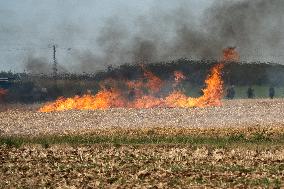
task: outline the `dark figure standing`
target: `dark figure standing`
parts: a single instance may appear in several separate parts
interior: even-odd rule
[[[253,97],[254,99],[254,89],[251,87],[249,87],[247,91],[247,94],[248,98],[252,99]]]
[[[128,99],[131,101],[133,101],[135,98],[135,89],[133,88],[129,91],[128,95]]]
[[[233,85],[231,86],[227,89],[227,98],[230,99],[234,99],[235,95],[235,90]]]
[[[273,99],[275,95],[275,91],[274,87],[271,86],[269,89],[269,96],[272,100]]]

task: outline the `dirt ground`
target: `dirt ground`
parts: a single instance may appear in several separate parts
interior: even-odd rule
[[[284,117],[284,99],[255,99],[253,100],[240,100],[224,101],[222,107],[180,109],[182,108],[159,108],[138,110],[134,109],[117,109],[90,111],[73,111],[46,113],[41,113],[37,111],[41,104],[27,105],[7,105],[0,110],[0,138],[2,142],[0,146],[0,188],[280,188],[284,187],[284,153],[283,149]],[[29,137],[38,136],[44,139],[45,135],[67,135],[71,140],[64,138],[66,143],[56,143],[60,138],[46,138],[50,143],[37,143],[30,139],[31,143],[24,143],[18,146],[12,142],[21,136]],[[88,133],[93,137],[104,140],[106,135],[109,139],[107,143],[79,143],[82,139],[75,136]],[[137,138],[138,144],[134,140],[129,144],[118,144],[110,142],[122,135],[122,142],[132,138]],[[160,144],[151,144],[152,139],[163,139]],[[197,140],[196,144],[188,142],[182,143],[188,139]],[[225,136],[230,138],[219,143]],[[176,143],[171,143],[171,136]],[[139,141],[141,136],[144,141]],[[231,145],[226,145],[229,140]],[[85,140],[86,135],[82,135]]]
[[[284,99],[255,99],[251,100],[233,100],[231,101],[225,100],[222,107],[200,108],[192,108],[188,109],[176,108],[131,109],[117,109],[90,111],[71,111],[47,113],[36,112],[41,104],[29,105],[6,105],[5,110],[0,111],[0,131],[1,135],[26,135],[30,136],[46,134],[61,134],[87,132],[91,132],[97,129],[117,127],[128,128],[151,127],[185,127],[189,128],[212,127],[232,127],[265,126],[275,126],[279,127],[284,126]]]
[[[107,146],[65,146],[60,145],[47,148],[39,146],[23,146],[19,148],[12,148],[0,147],[1,162],[0,173],[0,188],[34,188],[194,188],[279,188],[284,187],[284,153],[283,148],[279,147],[267,148],[253,148],[249,149],[240,147],[234,148],[211,148],[205,147],[195,148],[188,146],[149,146],[145,145],[141,146],[126,146],[116,147],[111,145]]]

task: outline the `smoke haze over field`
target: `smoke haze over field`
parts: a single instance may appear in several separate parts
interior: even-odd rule
[[[110,65],[119,65],[125,63],[145,63],[159,61],[165,61],[184,57],[198,59],[214,59],[219,58],[222,49],[228,46],[236,46],[242,60],[253,61],[270,61],[284,63],[282,53],[284,46],[284,0],[256,0],[252,1],[246,0],[224,1],[197,0],[159,1],[150,0],[144,1],[116,1],[108,0],[103,2],[99,1],[81,1],[77,0],[67,1],[52,0],[40,2],[33,0],[29,0],[25,3],[15,0],[8,3],[1,2],[0,19],[0,38],[2,42],[0,52],[2,57],[0,69],[20,71],[26,70],[33,73],[51,72],[52,50],[50,44],[58,44],[57,56],[59,64],[70,71],[78,71],[91,72],[103,69]]]

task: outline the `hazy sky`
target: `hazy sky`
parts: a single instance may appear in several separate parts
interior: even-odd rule
[[[76,60],[72,60],[72,54],[74,49],[87,49],[91,51],[96,51],[96,38],[101,27],[106,20],[114,15],[116,19],[125,23],[125,26],[131,28],[132,19],[142,15],[147,15],[157,4],[163,11],[168,11],[180,6],[185,2],[190,10],[198,17],[204,9],[210,5],[210,0],[192,0],[184,1],[162,0],[70,0],[8,0],[10,1],[0,0],[0,39],[1,43],[0,50],[0,70],[23,71],[23,63],[29,55],[43,57],[52,62],[52,52],[48,45],[56,43],[58,46],[58,60],[60,64],[74,64]],[[70,50],[66,49],[73,48]]]
[[[51,65],[52,61],[52,52],[51,45],[56,44],[58,63],[70,71],[94,71],[98,69],[103,69],[109,64],[116,65],[130,61],[136,61],[135,57],[146,57],[151,56],[148,61],[163,59],[172,53],[174,58],[184,56],[207,58],[206,55],[218,54],[226,46],[234,45],[238,46],[241,57],[247,60],[273,61],[283,63],[284,33],[284,0],[273,0],[269,1],[263,0],[236,0],[232,1],[224,0],[97,0],[0,0],[0,70],[9,70],[17,72],[25,70],[28,61],[30,68]],[[139,34],[130,37],[135,32]]]

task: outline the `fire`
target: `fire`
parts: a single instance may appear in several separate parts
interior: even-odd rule
[[[168,107],[180,107],[184,108],[187,107],[187,103],[188,97],[186,95],[179,91],[175,91],[170,94],[170,95],[165,98],[165,105]]]
[[[223,50],[223,55],[222,60],[228,62],[228,61],[232,61],[236,62],[239,61],[240,57],[239,58],[239,54],[236,50],[236,47],[229,47]]]
[[[177,88],[177,87],[181,82],[182,81],[186,78],[182,72],[180,71],[174,71],[174,82],[173,87],[174,89]]]
[[[147,87],[152,95],[158,93],[161,89],[163,83],[161,79],[156,76],[151,72],[146,70],[144,70],[144,77],[148,80],[146,84],[145,83],[145,87]]]
[[[198,107],[218,106],[222,105],[221,104],[221,99],[223,96],[223,81],[221,76],[221,72],[224,66],[225,65],[221,63],[219,64],[218,64],[212,68],[211,73],[208,77],[205,82],[206,86],[207,87],[201,91],[203,91],[203,95],[201,97],[197,98],[189,98],[188,103],[189,107],[195,106]]]
[[[205,81],[206,86],[207,87],[202,90],[203,94],[201,97],[195,98],[188,97],[184,94],[182,92],[176,91],[175,91],[169,95],[166,99],[166,105],[169,107],[181,107],[185,108],[196,107],[221,106],[221,100],[223,93],[223,82],[221,78],[221,72],[223,68],[224,64],[217,64],[212,68],[211,73]]]
[[[185,77],[183,73],[179,71],[174,71],[175,81],[178,82],[179,82],[185,79]]]
[[[128,107],[133,108],[138,108],[136,109],[145,108],[145,109],[148,108],[159,107],[163,105],[163,99],[158,98],[148,95],[144,95],[146,96],[142,96],[142,97],[137,99],[131,103],[129,103]]]
[[[44,112],[59,111],[70,110],[90,110],[101,109],[105,109],[113,107],[123,107],[125,104],[126,100],[124,100],[121,96],[120,92],[112,90],[101,90],[103,91],[99,91],[96,95],[87,94],[82,96],[83,97],[77,96],[73,98],[62,98],[62,97],[56,100],[55,102],[47,104],[40,109],[39,111]]]
[[[143,108],[166,107],[172,108],[177,107],[183,108],[198,107],[221,106],[221,100],[223,96],[223,88],[222,71],[225,61],[237,60],[237,53],[234,48],[229,48],[223,51],[223,57],[219,64],[216,64],[211,70],[205,81],[206,86],[202,91],[203,95],[197,98],[187,97],[182,91],[176,90],[161,98],[159,94],[164,83],[160,78],[156,76],[151,72],[147,70],[142,66],[142,70],[144,71],[144,80],[130,81],[124,81],[125,86],[123,90],[115,85],[115,81],[107,82],[106,83],[111,83],[111,87],[105,87],[104,83],[101,83],[101,89],[96,95],[86,94],[82,96],[76,96],[72,98],[60,98],[53,102],[45,105],[38,110],[41,112],[46,112],[70,110],[91,110],[115,108],[135,108],[139,109]],[[174,87],[183,80],[186,79],[182,72],[176,71],[174,73]]]
[[[214,66],[212,70],[210,75],[205,82],[207,86],[203,91],[204,95],[198,98],[194,98],[188,97],[180,91],[175,91],[163,98],[158,98],[153,95],[158,92],[159,92],[162,82],[155,76],[151,73],[151,75],[148,71],[147,75],[151,78],[147,83],[143,84],[140,82],[127,82],[127,86],[135,89],[130,89],[134,91],[133,96],[134,96],[132,101],[124,97],[122,93],[118,90],[110,89],[104,89],[100,91],[95,95],[88,94],[81,96],[83,97],[77,96],[73,98],[60,98],[53,103],[49,103],[42,107],[39,111],[42,112],[63,111],[66,110],[90,110],[103,109],[123,107],[130,108],[142,108],[165,107],[196,107],[217,106],[221,105],[221,100],[223,92],[222,88],[223,84],[221,77],[221,69],[223,68],[223,64],[219,64]],[[150,87],[151,93],[147,95],[142,92],[142,86]]]

